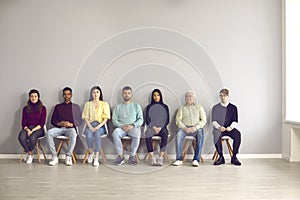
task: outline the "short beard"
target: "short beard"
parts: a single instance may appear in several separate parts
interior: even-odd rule
[[[127,102],[131,100],[131,98],[125,99],[127,98],[123,98],[124,101]]]

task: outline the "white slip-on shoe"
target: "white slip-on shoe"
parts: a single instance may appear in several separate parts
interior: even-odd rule
[[[184,163],[180,160],[176,160],[173,164],[173,166],[178,166],[183,164]]]
[[[49,163],[50,166],[54,166],[59,163],[58,158],[59,157],[55,156],[53,157],[52,158],[52,159]]]
[[[193,160],[192,162],[192,166],[197,167],[199,167],[199,162],[197,160]]]

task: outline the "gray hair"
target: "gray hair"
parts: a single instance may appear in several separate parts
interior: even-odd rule
[[[195,99],[196,95],[196,94],[194,90],[189,90],[185,93],[185,97],[187,94],[192,94]]]

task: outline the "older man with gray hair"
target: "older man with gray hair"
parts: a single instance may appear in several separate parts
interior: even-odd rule
[[[198,167],[200,159],[204,137],[204,133],[203,128],[206,123],[206,114],[204,110],[203,106],[195,103],[195,92],[191,90],[185,93],[185,105],[180,107],[177,112],[176,119],[176,124],[179,129],[178,129],[175,141],[176,145],[176,161],[172,165],[177,166],[182,165],[182,150],[183,142],[186,136],[192,136],[196,138],[196,149],[194,155],[193,161],[192,162],[192,166]]]

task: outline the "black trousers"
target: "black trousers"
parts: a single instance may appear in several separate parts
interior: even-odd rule
[[[161,152],[165,152],[166,147],[168,138],[168,130],[165,128],[161,129],[161,131],[157,134],[155,134],[154,130],[150,128],[148,128],[146,132],[146,144],[148,152],[153,152],[152,140],[152,136],[160,136],[161,138],[160,150]]]
[[[29,137],[27,133],[24,129],[21,130],[19,134],[18,139],[20,143],[24,149],[25,153],[28,153],[29,151],[33,151],[35,148],[36,143],[38,138],[44,136],[44,129],[42,128],[38,130],[33,132]],[[30,129],[35,128],[32,126],[27,127]]]
[[[221,140],[223,136],[228,136],[233,139],[233,154],[234,156],[238,153],[241,142],[241,134],[237,129],[233,129],[229,132],[225,131],[226,132],[214,131],[213,134],[215,147],[217,151],[220,156],[223,155],[222,141]]]

